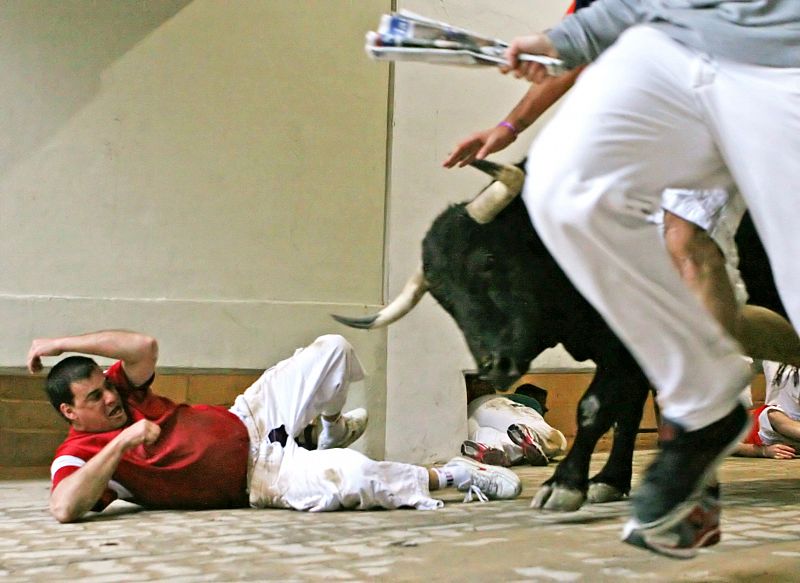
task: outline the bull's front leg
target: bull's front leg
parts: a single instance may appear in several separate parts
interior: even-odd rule
[[[589,482],[587,501],[591,503],[602,503],[620,500],[629,494],[631,486],[633,454],[637,435],[650,386],[645,376],[631,359],[631,368],[630,375],[626,376],[626,382],[617,383],[615,390],[619,399],[612,448],[607,461],[603,468]]]
[[[598,364],[598,369],[592,382],[580,400],[577,413],[577,431],[573,445],[564,460],[559,463],[553,476],[543,484],[532,501],[532,507],[546,510],[565,511],[575,511],[586,501],[589,467],[591,456],[599,438],[609,430],[616,418],[616,409],[613,400],[614,394],[602,369]]]

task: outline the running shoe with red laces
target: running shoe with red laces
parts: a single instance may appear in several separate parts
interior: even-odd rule
[[[505,451],[500,449],[491,447],[483,443],[470,440],[465,440],[461,446],[461,454],[482,463],[504,467],[510,467],[511,463],[509,458]]]
[[[526,425],[522,424],[513,424],[508,427],[507,432],[510,439],[516,444],[521,447],[523,455],[529,464],[535,466],[543,466],[548,465],[549,461],[537,439],[532,429]]]

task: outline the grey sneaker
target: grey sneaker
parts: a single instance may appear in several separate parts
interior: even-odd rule
[[[467,493],[464,502],[471,502],[474,496],[480,501],[514,499],[521,493],[521,483],[517,475],[512,471],[506,468],[484,464],[465,457],[453,457],[443,468],[466,467],[470,472],[470,478],[455,486],[458,490]]]
[[[749,429],[751,419],[742,405],[737,405],[731,412],[721,419],[699,430],[688,432],[666,419],[659,430],[660,452],[648,469],[641,484],[633,496],[633,517],[623,530],[623,541],[663,553],[654,547],[672,546],[675,550],[670,556],[681,556],[678,549],[690,549],[686,555],[691,556],[696,548],[702,545],[703,536],[679,536],[677,540],[673,536],[689,516],[697,511],[698,505],[703,506],[705,484],[709,481],[724,458],[730,454]],[[671,543],[651,543],[664,536],[671,537]]]
[[[697,548],[712,546],[720,542],[721,536],[720,522],[721,508],[719,496],[719,487],[707,487],[690,513],[671,527],[666,529],[649,531],[641,529],[634,519],[630,520],[624,527],[622,540],[627,543],[645,549],[673,558],[693,558],[697,553]]]
[[[337,448],[346,448],[360,438],[367,426],[368,422],[368,414],[365,408],[358,408],[342,414],[341,418],[345,426],[344,434],[338,439],[334,439],[327,435],[326,431],[322,430],[318,438],[317,447],[318,450]]]

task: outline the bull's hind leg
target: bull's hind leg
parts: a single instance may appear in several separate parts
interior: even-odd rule
[[[564,460],[560,462],[553,476],[541,486],[532,503],[533,507],[547,510],[566,511],[577,510],[585,502],[588,485],[588,474],[591,457],[597,442],[611,427],[617,417],[619,402],[625,399],[620,392],[620,375],[617,370],[610,376],[606,367],[598,366],[594,379],[582,397],[577,410],[577,432],[574,443]],[[628,488],[630,484],[630,467],[629,469]]]
[[[590,479],[587,496],[587,503],[600,503],[616,501],[622,499],[631,491],[632,463],[636,437],[650,386],[647,380],[635,364],[631,361],[632,367],[630,381],[617,384],[615,392],[618,399],[616,421],[612,448],[606,463],[599,473]]]

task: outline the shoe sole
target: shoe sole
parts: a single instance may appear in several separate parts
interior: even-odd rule
[[[461,452],[462,456],[472,459],[480,463],[508,468],[511,464],[506,453],[503,451],[496,448],[488,448],[482,451],[478,448],[471,446],[466,447],[462,443]],[[471,453],[466,449],[472,450],[476,453]]]
[[[518,446],[522,449],[523,455],[528,463],[533,466],[548,466],[549,460],[543,450],[530,434],[529,432],[521,430],[516,423],[508,427],[507,433],[508,437]]]
[[[702,546],[709,546],[714,543],[703,545],[696,543],[689,547],[665,547],[645,540],[647,535],[656,535],[667,532],[688,516],[699,501],[702,492],[710,478],[714,475],[724,459],[734,451],[738,444],[749,432],[752,424],[752,420],[748,414],[741,430],[729,444],[723,448],[707,467],[701,476],[695,489],[685,500],[658,520],[643,525],[634,519],[629,520],[623,529],[622,541],[633,545],[652,550],[668,556],[679,558],[690,558],[696,555],[696,549]],[[719,535],[719,528],[709,532],[709,536],[704,537],[705,541],[715,532]]]
[[[694,540],[692,546],[682,547],[661,544],[652,540],[648,540],[646,536],[647,533],[636,527],[635,521],[631,520],[624,526],[622,541],[633,546],[652,551],[671,558],[686,559],[694,558],[697,554],[699,548],[707,547],[715,545],[719,543],[721,539],[721,531],[719,527],[710,529]]]

